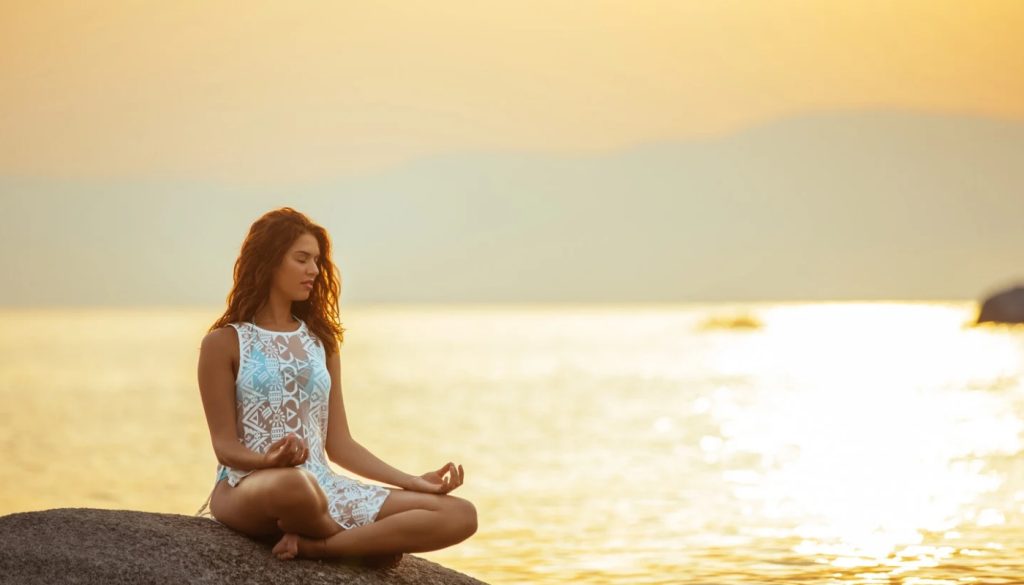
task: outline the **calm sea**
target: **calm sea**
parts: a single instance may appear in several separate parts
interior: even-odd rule
[[[975,313],[974,303],[885,303],[847,303],[585,306],[343,306],[342,382],[350,425],[358,441],[398,468],[418,475],[451,460],[464,464],[467,482],[453,493],[476,502],[480,528],[475,537],[450,549],[419,555],[494,584],[527,583],[1003,583],[1024,582],[1024,333],[1008,329],[967,327]],[[218,307],[193,309],[7,310],[0,313],[0,443],[5,461],[0,514],[59,507],[90,507],[193,514],[211,489],[216,467],[196,383],[197,348]]]

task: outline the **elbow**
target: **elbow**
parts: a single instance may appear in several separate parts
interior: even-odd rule
[[[339,452],[337,449],[331,449],[326,451],[326,456],[329,461],[341,465],[340,461]]]
[[[342,465],[346,455],[350,452],[352,447],[356,442],[351,437],[329,444],[326,450],[327,459],[337,464]]]
[[[341,465],[340,460],[336,452],[332,450],[326,451],[326,456],[329,461],[336,464]]]
[[[213,445],[214,454],[219,464],[226,466],[231,466],[229,462],[229,454],[230,446],[220,442],[215,441]]]
[[[228,465],[220,449],[214,449],[214,452],[217,462],[222,465],[228,466]]]

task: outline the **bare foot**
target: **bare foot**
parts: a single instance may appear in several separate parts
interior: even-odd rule
[[[287,560],[295,558],[298,553],[298,549],[299,535],[294,533],[286,533],[272,549],[272,553],[280,560]]]
[[[298,557],[301,549],[306,548],[302,556],[310,558],[319,554],[308,547],[315,547],[317,543],[321,542],[321,539],[310,539],[304,538],[295,533],[285,533],[273,548],[271,553],[281,560],[289,560]],[[358,557],[357,563],[368,568],[379,569],[388,569],[396,567],[404,557],[404,553],[369,555]]]

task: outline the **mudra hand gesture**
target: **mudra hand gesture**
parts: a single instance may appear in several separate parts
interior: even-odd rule
[[[300,465],[305,462],[309,455],[308,447],[304,441],[296,435],[292,434],[288,434],[283,437],[271,445],[268,450],[263,456],[263,461],[266,467],[287,467]]]
[[[441,468],[435,471],[431,471],[419,476],[412,477],[406,489],[413,491],[445,494],[462,485],[464,478],[464,471],[461,465],[456,466],[453,462],[449,462]],[[446,479],[445,475],[450,472],[449,476]]]

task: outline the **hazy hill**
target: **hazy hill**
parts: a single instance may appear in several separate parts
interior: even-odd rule
[[[785,119],[721,139],[646,145],[601,156],[566,157],[516,153],[458,153],[421,160],[376,174],[340,179],[329,184],[261,187],[168,181],[65,181],[0,179],[4,211],[0,219],[0,257],[8,282],[0,292],[0,304],[134,304],[221,303],[228,290],[232,263],[249,224],[265,209],[291,204],[326,225],[335,237],[336,257],[345,277],[345,301],[632,301],[800,299],[975,298],[994,286],[1024,276],[1024,123],[894,112],[852,112]]]

